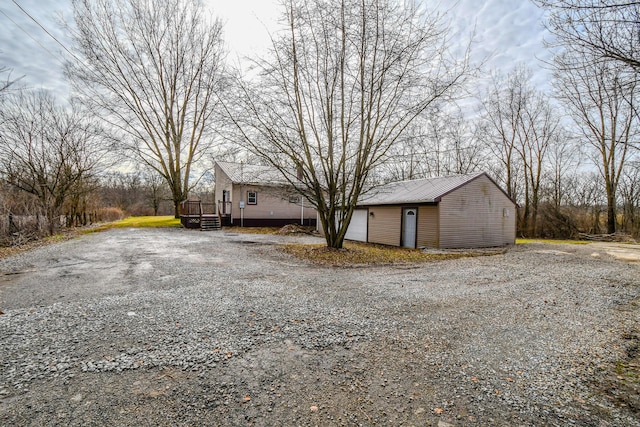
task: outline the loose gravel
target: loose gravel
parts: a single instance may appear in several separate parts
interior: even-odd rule
[[[287,242],[320,242],[315,238],[188,231],[177,229],[123,229],[88,235],[0,260],[0,425],[127,425],[136,426],[177,425],[414,425],[465,426],[469,425],[640,426],[640,407],[627,390],[637,391],[638,378],[616,376],[616,368],[637,357],[640,311],[640,264],[617,260],[591,246],[520,244],[503,254],[407,265],[341,268],[319,267],[283,254],[278,245]]]

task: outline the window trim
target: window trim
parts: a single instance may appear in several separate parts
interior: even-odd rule
[[[257,205],[258,201],[257,191],[247,191],[247,205]],[[251,196],[252,194],[253,196],[253,197]],[[252,200],[253,198],[253,202]]]

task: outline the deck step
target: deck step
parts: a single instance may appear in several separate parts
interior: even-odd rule
[[[200,223],[200,229],[203,230],[216,230],[221,229],[221,226],[219,217],[215,216],[213,217],[202,217]]]

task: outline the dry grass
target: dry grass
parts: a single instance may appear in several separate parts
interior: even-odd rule
[[[42,239],[30,241],[19,245],[6,247],[0,247],[0,259],[6,258],[12,256],[40,247],[59,242],[71,239],[75,236],[75,232],[71,231],[66,231],[66,232],[46,237]]]
[[[577,240],[559,239],[537,239],[521,238],[516,240],[516,244],[540,243],[557,244],[566,244],[581,245],[585,245],[589,243],[588,241]]]
[[[121,220],[108,223],[97,226],[98,227],[87,228],[85,232],[96,232],[116,228],[136,228],[181,227],[180,219],[172,216],[132,216]]]
[[[312,245],[308,244],[288,244],[280,246],[285,253],[320,265],[331,266],[383,265],[420,263],[473,256],[477,256],[477,253],[467,252],[452,253],[448,252],[437,253],[420,250],[351,242],[347,242],[342,249],[329,248],[321,244]]]
[[[277,234],[281,227],[242,227],[230,226],[228,227],[226,226],[222,228],[226,232],[232,233],[249,234],[254,234],[273,235]]]

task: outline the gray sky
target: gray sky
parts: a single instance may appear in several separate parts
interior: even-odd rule
[[[454,32],[452,43],[460,49],[465,46],[475,26],[475,41],[472,47],[472,57],[477,61],[487,57],[486,69],[496,68],[505,73],[519,63],[526,63],[533,70],[533,83],[541,88],[548,84],[549,72],[544,69],[540,59],[548,59],[551,55],[543,46],[542,40],[546,33],[542,27],[542,12],[528,0],[442,0],[432,4],[444,10],[448,7]],[[69,56],[60,45],[23,11],[17,6],[16,2],[54,37],[64,45],[70,46],[69,39],[58,23],[62,20],[71,20],[70,0],[0,0],[0,66],[5,66],[13,69],[12,78],[25,76],[21,82],[29,87],[50,89],[60,98],[67,98],[70,89],[64,79],[62,62]],[[278,11],[278,0],[244,0],[240,1],[216,0],[205,0],[205,4],[225,22],[225,37],[229,47],[231,60],[245,56],[263,54],[268,45],[268,29],[274,30]]]

